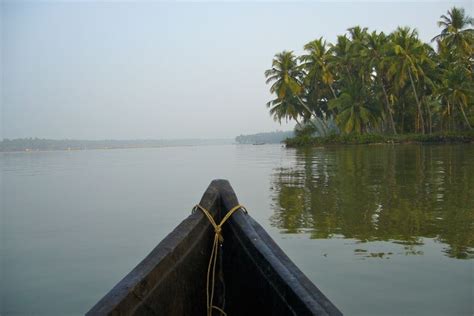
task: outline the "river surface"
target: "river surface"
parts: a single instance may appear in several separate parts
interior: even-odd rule
[[[0,154],[2,184],[0,229],[1,243],[0,315],[82,315],[155,247],[191,210],[213,178],[229,179],[240,200],[305,274],[347,315],[474,315],[474,145],[364,145],[305,149],[286,149],[278,145],[226,145],[222,146],[172,147],[147,149],[9,153]]]

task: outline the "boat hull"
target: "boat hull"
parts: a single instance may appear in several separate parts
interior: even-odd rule
[[[342,315],[339,311],[309,279],[301,272],[257,222],[250,215],[238,210],[223,226],[224,243],[219,251],[218,265],[214,304],[223,307],[228,315]],[[86,315],[206,315],[206,276],[214,232],[206,217],[198,211],[192,214],[174,229],[144,260],[123,279],[90,310]],[[214,180],[203,195],[200,205],[209,210],[217,220],[239,202],[228,180]]]

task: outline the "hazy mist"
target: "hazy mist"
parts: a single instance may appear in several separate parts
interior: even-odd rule
[[[207,2],[202,3],[140,2],[113,3],[109,2],[37,2],[3,1],[1,7],[1,137],[7,138],[30,137],[91,139],[180,138],[229,138],[244,133],[291,129],[292,125],[280,125],[269,116],[265,103],[271,98],[263,73],[270,66],[273,55],[281,50],[292,50],[299,53],[306,42],[322,36],[331,42],[348,28],[357,24],[381,31],[390,32],[399,25],[417,27],[422,40],[428,41],[439,32],[436,22],[452,5],[463,6],[472,17],[472,2],[370,2],[334,3],[324,2],[274,3],[229,3]]]

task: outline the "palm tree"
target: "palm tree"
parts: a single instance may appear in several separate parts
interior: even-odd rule
[[[309,83],[312,87],[316,86],[318,82],[321,82],[329,88],[334,98],[337,98],[335,91],[332,86],[334,78],[330,63],[331,55],[325,40],[321,37],[308,43],[304,46],[304,50],[308,53],[302,56],[301,55],[302,67],[306,70]]]
[[[371,101],[373,99],[365,93],[367,91],[363,86],[364,84],[360,81],[355,81],[343,87],[340,97],[329,101],[330,108],[337,109],[338,113],[336,117],[336,121],[341,129],[346,133],[352,133],[354,132],[360,134],[371,130],[376,127],[377,121],[379,114],[377,109]]]
[[[299,65],[297,60],[292,51],[283,51],[283,52],[276,54],[272,63],[272,68],[265,71],[266,81],[267,85],[271,83],[270,92],[276,94],[276,99],[269,101],[266,106],[270,108],[270,113],[276,121],[280,122],[284,118],[288,120],[294,119],[299,124],[298,116],[305,116],[305,109],[299,101],[299,96],[303,90],[303,83],[304,73]]]
[[[332,85],[334,81],[334,77],[332,73],[330,61],[331,56],[324,40],[322,38],[309,42],[304,47],[308,54],[301,56],[302,66],[306,73],[305,82],[306,92],[305,90],[306,97],[305,97],[307,105],[313,112],[318,124],[311,124],[322,134],[326,134],[328,131],[328,125],[327,120],[331,115],[328,108],[327,103],[329,99],[337,97]]]
[[[335,71],[339,95],[337,100],[331,100],[329,103],[330,107],[336,114],[336,121],[341,129],[347,133],[355,132],[358,133],[364,132],[375,128],[381,113],[377,108],[373,91],[373,68],[369,60],[365,54],[368,46],[368,35],[367,28],[355,27],[348,29],[348,35],[338,36],[336,44],[331,46],[331,52],[334,56],[331,60],[332,67]]]
[[[466,14],[464,9],[453,7],[452,9],[447,11],[447,15],[442,15],[440,20],[438,22],[438,26],[442,28],[441,33],[434,37],[431,41],[444,41],[449,46],[464,53],[468,56],[472,55],[473,51],[474,29],[468,27],[474,25],[474,19]]]
[[[330,50],[332,57],[331,59],[332,67],[335,71],[336,75],[336,80],[339,81],[339,85],[344,85],[344,81],[348,80],[352,80],[351,61],[351,40],[345,35],[338,35],[336,44],[330,44]]]
[[[356,26],[348,29],[346,34],[338,36],[336,43],[332,44],[320,38],[305,44],[303,56],[297,57],[289,50],[275,55],[271,69],[264,72],[274,98],[267,104],[274,119],[279,121],[283,119],[310,124],[317,130],[328,130],[329,121],[334,119],[341,131],[348,133],[362,133],[376,130],[390,133],[419,132],[423,134],[437,130],[454,127],[473,129],[474,115],[474,19],[467,15],[464,9],[453,7],[440,17],[438,24],[441,28],[440,34],[432,39],[439,45],[437,50],[419,40],[417,31],[408,27],[399,27],[389,35],[379,32],[368,32],[367,28]]]
[[[349,28],[348,31],[352,43],[351,47],[353,55],[357,56],[366,45],[367,43],[369,32],[368,34],[368,29],[365,27],[361,28],[360,26],[354,26],[356,27]]]
[[[391,62],[387,56],[387,51],[390,45],[389,38],[382,32],[378,34],[375,31],[367,36],[367,43],[361,54],[367,60],[369,71],[372,75],[380,88],[382,89],[385,106],[385,111],[388,117],[389,125],[394,135],[397,134],[393,117],[393,110],[390,103],[386,85],[388,65]]]
[[[456,104],[467,126],[471,130],[472,128],[465,112],[465,110],[470,104],[474,89],[473,79],[469,77],[473,74],[459,63],[451,68],[444,70],[443,77],[439,86],[438,91],[441,98],[445,100],[447,108],[445,113],[451,116]]]
[[[367,83],[367,86],[370,85],[371,70],[369,68],[364,57],[363,59],[362,53],[367,46],[368,40],[368,33],[367,28],[361,28],[359,25],[348,29],[351,42],[349,50],[350,54],[350,61],[352,69],[352,75],[355,80],[361,80]]]
[[[425,123],[420,100],[415,83],[415,81],[423,77],[424,73],[422,66],[423,63],[429,63],[430,61],[426,52],[426,48],[422,42],[418,39],[418,32],[414,29],[412,30],[407,27],[399,27],[395,32],[391,34],[391,39],[393,43],[392,49],[393,57],[393,62],[389,69],[389,73],[394,79],[399,88],[403,87],[406,83],[410,83],[412,88],[416,103],[418,112],[418,116],[421,122],[421,128],[422,134],[425,134]]]

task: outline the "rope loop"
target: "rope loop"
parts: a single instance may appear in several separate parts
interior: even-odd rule
[[[214,309],[218,311],[225,316],[227,315],[222,308],[213,305],[214,292],[215,282],[215,272],[217,263],[217,259],[219,247],[224,241],[222,234],[222,226],[236,211],[240,209],[246,214],[248,214],[246,208],[239,204],[230,209],[223,218],[219,224],[217,224],[209,211],[200,205],[198,204],[193,207],[192,211],[193,215],[199,208],[208,219],[210,223],[213,227],[215,232],[213,244],[207,272],[206,294],[207,306],[207,316],[212,316],[212,310]]]

